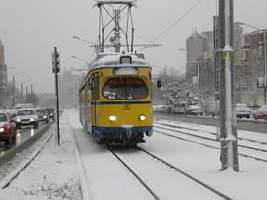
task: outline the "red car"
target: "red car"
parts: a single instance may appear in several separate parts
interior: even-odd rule
[[[16,125],[14,121],[12,120],[8,114],[4,112],[0,112],[0,142],[3,141],[8,145],[11,144],[16,144]]]
[[[254,117],[257,121],[257,119],[262,119],[267,120],[267,105],[264,105],[261,107],[255,112]]]

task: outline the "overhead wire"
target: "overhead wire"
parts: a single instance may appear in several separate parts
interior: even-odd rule
[[[153,41],[155,42],[156,41],[169,31],[175,26],[183,19],[189,14],[203,2],[205,0],[200,0],[198,1],[191,7],[181,16],[180,16],[176,19],[174,23],[173,23],[163,31],[156,37],[155,38]]]

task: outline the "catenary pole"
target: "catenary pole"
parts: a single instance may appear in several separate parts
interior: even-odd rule
[[[234,112],[234,91],[233,70],[234,65],[233,62],[234,56],[233,43],[234,45],[233,36],[233,0],[220,0],[219,5],[219,15],[220,45],[221,52],[220,55],[220,118],[220,124],[221,128],[220,130],[221,154],[220,158],[222,163],[221,168],[223,170],[230,168],[236,171],[239,171],[237,138],[237,134],[236,117]]]
[[[266,30],[263,32],[264,36],[264,73],[265,77],[264,84],[264,102],[266,106],[267,103],[267,43],[266,45],[267,41],[267,37],[266,39],[267,35],[266,37],[267,30]]]
[[[15,91],[15,77],[13,74],[12,81],[12,107],[16,106],[15,105],[15,99],[16,98],[15,94],[16,96]]]

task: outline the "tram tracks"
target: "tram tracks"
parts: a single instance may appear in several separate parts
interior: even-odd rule
[[[150,172],[145,172],[150,174],[153,168],[159,164],[161,166],[157,166],[164,170],[164,176],[172,175],[167,178],[172,180],[175,179],[178,181],[176,183],[178,187],[175,188],[179,190],[179,186],[183,185],[183,179],[187,179],[187,181],[190,181],[190,187],[191,191],[195,190],[192,188],[201,187],[201,189],[197,188],[200,190],[204,189],[207,193],[207,191],[220,198],[220,199],[231,200],[232,198],[201,180],[194,176],[179,168],[153,153],[145,149],[140,147],[136,147],[139,153],[142,152],[146,157],[146,161],[142,162],[150,165]],[[127,155],[123,152],[117,151],[111,148],[107,148],[129,171],[151,194],[156,200],[163,199],[162,197],[163,195],[161,190],[161,195],[158,190],[152,188],[156,188],[154,181],[153,185],[150,179],[149,181],[149,175],[144,175],[144,173],[140,172],[140,167],[136,166],[139,164],[132,164],[135,163],[131,158],[131,156]],[[158,169],[154,175],[156,177],[157,175],[160,182],[162,180],[159,172],[162,170]],[[171,198],[178,198],[178,196],[174,196]],[[140,154],[139,157],[143,157]],[[170,192],[169,190],[164,192]],[[185,191],[181,191],[181,195],[182,193]],[[156,163],[151,164],[155,161]]]
[[[165,124],[155,123],[154,127],[156,128],[155,131],[165,136],[180,140],[186,141],[188,142],[197,144],[211,148],[219,150],[220,148],[215,145],[219,144],[219,141],[213,138],[203,136],[192,133],[189,133],[185,131],[175,129],[184,129],[198,131],[203,132],[205,131],[191,128],[180,127],[178,126]],[[249,158],[267,163],[267,159],[260,157],[262,156],[255,155],[251,155],[259,152],[265,154],[267,151],[267,149],[259,148],[240,144],[238,146],[242,148],[243,149],[247,149],[254,152],[251,154],[252,153],[247,153],[239,152],[239,156],[240,155],[244,157]],[[172,134],[177,132],[180,136],[176,135],[178,134]],[[172,133],[168,133],[170,130]],[[241,140],[243,139],[247,139],[245,138],[241,138]],[[199,139],[201,140],[203,141],[199,141]],[[260,142],[259,140],[258,143]]]
[[[187,193],[187,195],[194,195],[193,191],[197,191],[197,193],[204,193],[208,197],[204,199],[220,199],[231,200],[232,198],[201,180],[179,168],[153,153],[143,148],[139,147],[128,149],[116,149],[111,147],[107,147],[106,150],[108,150],[121,165],[133,176],[151,196],[151,198],[156,200],[165,199],[177,199],[181,198],[184,199],[184,194]],[[81,150],[79,148],[79,142],[74,129],[72,128],[74,134],[74,138],[76,145],[76,157],[80,172],[80,177],[81,191],[84,200],[92,199],[90,197],[94,195],[91,190],[90,182],[87,176],[88,169],[86,169],[84,161],[81,154]],[[176,196],[169,196],[173,194],[174,192]],[[182,194],[178,194],[177,190],[181,193]],[[183,187],[187,187],[186,189]]]
[[[178,125],[168,124],[161,122],[156,122],[156,124],[170,127],[175,128],[176,128],[192,131],[200,132],[204,132],[209,134],[213,136],[217,136],[217,133],[212,131],[198,129],[194,128],[190,128],[185,126]],[[249,138],[242,137],[238,137],[238,140],[241,141],[245,141],[249,142],[263,145],[267,145],[267,141],[262,141]],[[260,134],[262,134],[261,132]]]

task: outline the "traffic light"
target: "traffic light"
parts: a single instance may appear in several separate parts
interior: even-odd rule
[[[60,70],[60,58],[59,53],[56,46],[55,48],[54,46],[54,50],[52,54],[52,72],[54,73],[58,73]]]
[[[162,87],[162,83],[161,80],[157,80],[157,87],[160,88]]]

